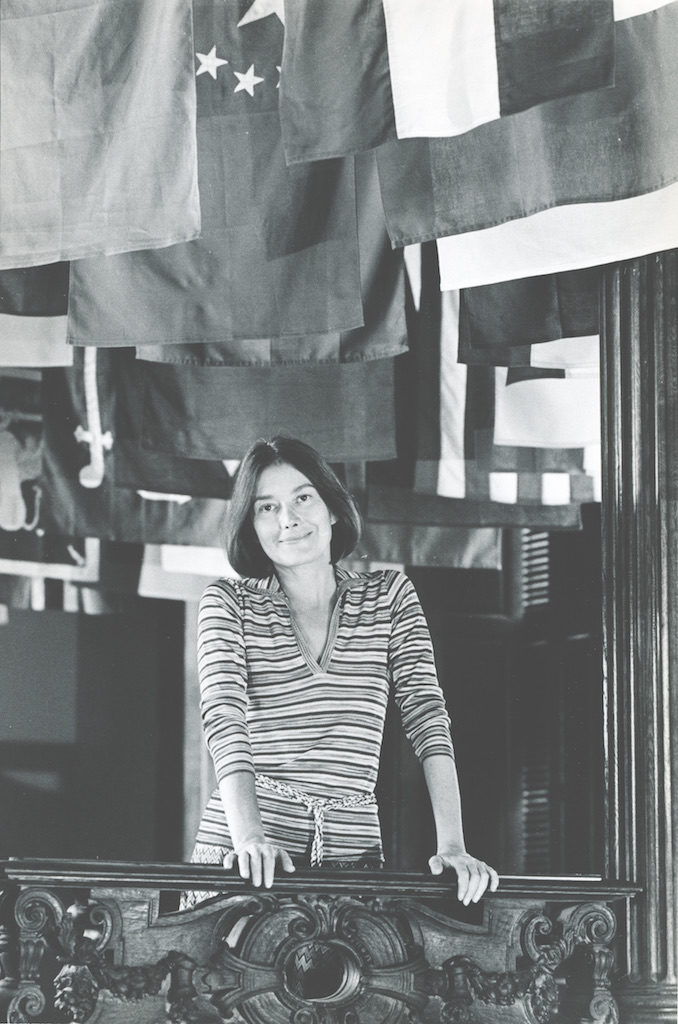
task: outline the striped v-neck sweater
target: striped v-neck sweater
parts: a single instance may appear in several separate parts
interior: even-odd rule
[[[198,656],[203,726],[219,780],[236,771],[257,772],[326,801],[374,793],[388,696],[392,690],[406,732],[420,761],[433,754],[453,755],[449,718],[436,674],[430,634],[414,586],[404,574],[391,570],[352,574],[336,566],[338,590],[325,647],[316,661],[295,623],[277,578],[216,581],[208,586],[199,605]],[[324,857],[329,860],[357,857],[366,850],[382,849],[376,804],[327,810],[324,825]],[[307,855],[314,835],[313,816],[305,806],[258,784],[257,796],[267,839],[284,847],[294,856]],[[231,839],[217,788],[204,811],[196,842],[230,848]]]

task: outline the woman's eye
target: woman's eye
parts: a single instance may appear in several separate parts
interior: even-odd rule
[[[274,508],[273,504],[269,503],[260,505],[256,509],[256,513],[259,514],[266,513],[270,513]]]
[[[298,498],[299,502],[306,502],[310,500],[312,496],[308,493],[303,493],[299,495],[298,494]]]

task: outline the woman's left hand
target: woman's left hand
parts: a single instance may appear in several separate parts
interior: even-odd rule
[[[499,883],[499,879],[496,871],[484,862],[465,852],[454,852],[450,850],[440,849],[429,861],[429,866],[432,874],[441,874],[445,868],[452,868],[456,871],[458,881],[457,894],[459,901],[466,905],[472,902],[476,903],[487,889],[492,892],[497,890]]]

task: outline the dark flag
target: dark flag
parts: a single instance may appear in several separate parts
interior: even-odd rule
[[[568,366],[582,365],[581,358],[589,359],[589,350],[598,346],[600,267],[580,270],[498,283],[462,290],[460,296],[459,329],[459,361],[463,363],[503,366],[552,366],[556,347],[559,361],[571,349]]]
[[[222,461],[184,458],[170,453],[154,451],[142,447],[143,378],[132,349],[118,349],[113,353],[106,353],[112,365],[112,386],[115,391],[114,429],[115,437],[115,449],[113,463],[113,477],[116,487],[168,494],[188,495],[192,497],[226,499],[230,497],[232,486],[232,474]]]
[[[195,498],[185,494],[170,494],[115,486],[116,434],[116,403],[115,370],[112,358],[116,353],[90,351],[95,362],[87,362],[87,354],[76,348],[73,368],[43,370],[42,375],[43,455],[40,481],[41,491],[40,526],[47,536],[73,538],[86,537],[133,543],[215,544],[222,538],[228,502],[218,498]]]
[[[305,440],[331,461],[389,459],[395,456],[393,359],[382,359],[340,364],[308,364],[296,367],[177,367],[136,360],[143,380],[142,446],[184,457],[203,459],[240,459],[256,438],[284,432]]]

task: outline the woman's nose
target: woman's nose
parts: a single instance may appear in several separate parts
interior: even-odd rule
[[[279,523],[281,527],[286,527],[294,525],[298,522],[298,517],[296,511],[293,506],[289,506],[283,502],[280,507],[279,518]]]

